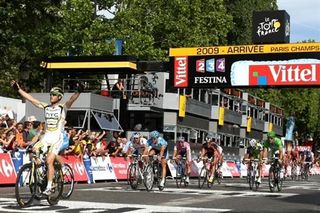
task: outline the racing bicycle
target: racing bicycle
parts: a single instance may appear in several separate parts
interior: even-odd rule
[[[175,179],[176,181],[176,185],[179,189],[182,186],[188,186],[188,182],[186,182],[187,173],[186,164],[187,163],[185,155],[178,160],[174,162],[176,162],[176,175]]]
[[[54,166],[54,174],[51,193],[49,196],[45,196],[41,193],[46,189],[47,183],[47,174],[46,153],[43,153],[42,157],[37,156],[36,154],[32,152],[32,146],[28,146],[25,153],[31,155],[31,162],[23,165],[20,169],[17,176],[15,186],[15,196],[18,203],[20,207],[27,207],[31,205],[34,199],[39,199],[46,198],[50,205],[54,205],[58,203],[62,195],[63,189],[63,176],[62,167],[60,163],[55,159]]]
[[[271,163],[271,165],[269,171],[269,175],[268,179],[270,191],[272,192],[276,191],[275,190],[276,187],[278,191],[281,191],[282,189],[283,181],[283,177],[281,177],[281,169],[282,171],[281,165],[280,165],[278,156],[275,156],[270,163]]]

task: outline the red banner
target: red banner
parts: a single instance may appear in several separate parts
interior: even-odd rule
[[[0,184],[14,184],[16,181],[16,174],[12,160],[10,154],[4,153],[0,153]]]
[[[75,181],[80,182],[87,182],[88,180],[87,172],[86,171],[83,161],[80,161],[78,157],[74,156],[69,156],[67,155],[62,157],[65,163],[69,164],[73,170],[74,176]]]
[[[127,173],[129,162],[122,157],[110,157],[111,162],[117,179],[121,180],[122,179],[127,179]]]
[[[233,178],[234,177],[240,177],[240,173],[238,169],[237,170],[237,166],[235,162],[227,162],[228,169],[231,173]]]

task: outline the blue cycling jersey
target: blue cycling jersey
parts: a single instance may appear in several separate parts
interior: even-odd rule
[[[164,147],[166,148],[168,144],[166,140],[165,141],[162,137],[158,137],[157,140],[156,144],[155,142],[154,144],[152,139],[149,139],[147,142],[147,146],[157,150],[160,150],[162,146],[166,146]]]

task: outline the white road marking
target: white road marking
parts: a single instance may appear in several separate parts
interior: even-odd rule
[[[220,190],[210,189],[200,189],[178,188],[172,188],[164,189],[163,191],[159,191],[156,187],[153,192],[152,190],[150,193],[171,194],[175,194],[196,195],[203,195],[210,196],[212,201],[212,199],[215,199],[223,198],[238,197],[242,197],[263,196],[277,196],[282,198],[294,196],[299,194],[293,193],[288,193],[283,191],[279,192],[274,192],[272,193],[268,191],[259,191],[243,190],[239,191],[225,190],[218,189]],[[137,192],[137,191],[129,189],[127,189],[119,187],[100,187],[102,188],[80,189],[78,190],[81,191],[114,191],[127,193],[130,192]],[[142,190],[144,190],[143,187]]]
[[[73,210],[80,212],[101,212],[110,209],[117,210],[118,208],[120,212],[124,211],[120,209],[127,208],[124,212],[133,213],[147,213],[156,211],[157,212],[213,212],[211,213],[220,212],[227,212],[233,209],[204,208],[182,207],[159,205],[160,206],[152,205],[130,204],[102,203],[94,202],[75,201],[71,201],[61,200],[57,205],[53,206],[49,206],[44,199],[41,203],[30,207],[21,209],[17,205],[15,199],[4,198],[0,198],[0,211],[11,212],[35,213],[36,212],[53,212],[58,211],[62,213],[64,212],[69,212]]]

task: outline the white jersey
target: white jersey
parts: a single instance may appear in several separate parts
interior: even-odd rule
[[[44,109],[45,116],[46,132],[52,132],[54,131],[61,132],[65,129],[64,128],[66,122],[65,120],[67,112],[67,108],[66,108],[65,104],[59,104],[54,106],[44,103],[40,103],[40,105],[38,105],[38,107]]]
[[[45,122],[46,126],[45,133],[43,137],[36,146],[40,147],[44,147],[43,151],[48,147],[46,146],[50,146],[50,150],[49,151],[54,153],[57,154],[59,153],[63,144],[63,134],[64,128],[67,108],[66,108],[65,104],[51,105],[44,103],[41,102],[37,107],[44,109],[45,117]]]

